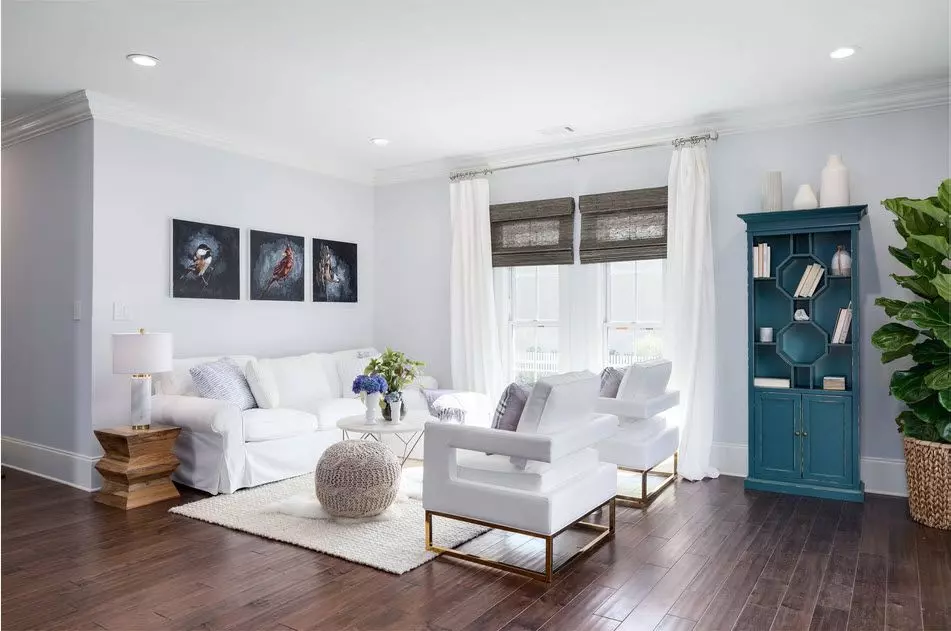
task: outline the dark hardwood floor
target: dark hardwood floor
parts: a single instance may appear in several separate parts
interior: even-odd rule
[[[440,559],[398,577],[320,554],[167,513],[170,502],[127,512],[96,504],[87,493],[8,469],[2,488],[2,629],[249,629],[270,631],[358,629],[439,630],[644,630],[916,629],[951,630],[951,533],[919,526],[908,519],[904,500],[872,496],[862,505],[743,491],[741,479],[725,477],[701,483],[679,482],[648,510],[619,509],[617,538],[547,585],[506,573]],[[527,560],[538,554],[538,545],[523,536],[499,534],[483,542],[505,558]],[[183,502],[202,497],[187,491]]]

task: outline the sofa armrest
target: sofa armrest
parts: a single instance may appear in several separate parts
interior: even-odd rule
[[[599,398],[595,407],[596,411],[603,414],[610,414],[622,419],[646,419],[657,415],[679,404],[679,391],[669,390],[663,394],[656,397],[637,399],[608,398],[604,397]]]
[[[174,425],[195,433],[206,433],[225,434],[236,433],[243,443],[243,425],[240,411],[237,405],[224,401],[199,397],[175,395],[153,395],[152,400],[152,413],[151,420],[156,423]]]
[[[596,415],[588,421],[570,430],[551,435],[524,433],[463,425],[427,423],[425,438],[425,457],[427,461],[436,460],[451,450],[460,449],[498,454],[535,461],[550,462],[606,439],[616,432],[618,425],[617,417],[609,415]]]

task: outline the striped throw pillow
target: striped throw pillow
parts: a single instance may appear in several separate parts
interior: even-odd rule
[[[493,417],[492,428],[510,431],[515,431],[531,390],[531,387],[515,383],[510,383],[502,394]]]
[[[620,369],[613,367],[605,367],[601,373],[601,383],[599,396],[605,398],[617,398],[619,388],[625,373],[627,369]]]
[[[226,401],[236,404],[241,411],[257,407],[255,399],[248,382],[242,370],[233,359],[227,357],[216,361],[198,365],[191,368],[190,373],[196,390],[200,397]]]

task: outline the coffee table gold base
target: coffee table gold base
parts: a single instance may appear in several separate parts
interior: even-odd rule
[[[616,510],[615,497],[585,514],[586,515],[609,506],[609,522],[608,526],[578,520],[552,535],[541,534],[489,522],[432,511],[425,511],[425,540],[426,550],[481,565],[511,572],[534,579],[551,583],[555,573],[565,568],[605,541],[614,537]],[[545,572],[538,572],[522,567],[477,555],[435,545],[432,539],[433,533],[432,520],[433,516],[460,521],[505,531],[539,538],[545,541]],[[556,567],[554,565],[553,544],[555,537],[573,527],[578,527],[600,532],[594,539]]]

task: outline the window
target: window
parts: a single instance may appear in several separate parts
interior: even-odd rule
[[[604,285],[605,309],[603,341],[605,366],[627,366],[633,363],[662,357],[661,329],[663,320],[663,283],[664,261],[659,259],[604,263]]]
[[[522,383],[533,383],[542,377],[560,372],[560,317],[559,266],[526,266],[504,269],[509,285],[508,334],[507,345],[508,367],[513,380]]]

